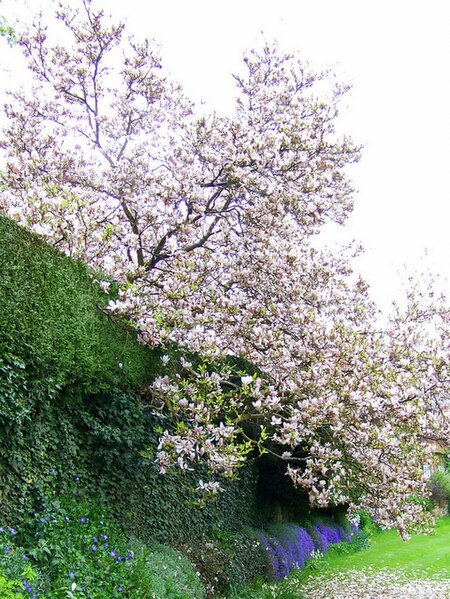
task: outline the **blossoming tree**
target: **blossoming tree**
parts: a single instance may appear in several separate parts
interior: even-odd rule
[[[352,187],[344,172],[346,165],[359,159],[359,148],[334,132],[339,102],[348,89],[270,44],[244,56],[243,72],[236,78],[238,96],[233,116],[204,115],[162,74],[160,61],[151,43],[124,37],[124,26],[112,24],[86,0],[80,12],[62,8],[56,17],[64,30],[63,43],[53,43],[40,23],[19,38],[33,77],[33,90],[13,93],[6,109],[7,123],[1,142],[4,161],[0,210],[56,246],[104,273],[103,289],[108,293],[108,277],[120,283],[120,298],[110,301],[110,312],[133,322],[140,340],[152,346],[177,345],[181,354],[166,376],[155,379],[151,391],[154,409],[171,415],[174,426],[162,432],[157,458],[162,472],[174,467],[187,468],[196,460],[206,460],[212,473],[233,475],[249,452],[270,452],[285,462],[287,476],[308,492],[312,503],[319,506],[343,503],[376,511],[382,524],[398,526],[402,532],[423,516],[420,505],[411,498],[425,493],[422,467],[430,458],[425,438],[448,440],[446,423],[437,401],[446,394],[448,342],[447,311],[443,305],[423,306],[411,295],[406,312],[397,312],[385,330],[377,329],[376,312],[363,282],[352,277],[347,250],[338,255],[314,248],[313,238],[329,220],[343,224],[352,207]],[[200,491],[216,492],[220,485],[213,481],[199,483]],[[241,372],[234,364],[243,359],[249,368]],[[430,322],[441,328],[430,335]]]

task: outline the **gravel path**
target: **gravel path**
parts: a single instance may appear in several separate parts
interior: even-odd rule
[[[401,571],[384,570],[372,571],[368,569],[363,571],[348,570],[334,575],[330,577],[325,575],[312,578],[306,583],[300,584],[294,579],[288,589],[294,593],[297,589],[307,599],[445,599],[450,598],[450,578],[427,577],[425,572],[418,572],[412,580],[412,576]]]

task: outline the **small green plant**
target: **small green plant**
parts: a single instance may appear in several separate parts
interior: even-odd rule
[[[133,566],[130,573],[130,580],[139,591],[138,599],[152,599],[156,597],[160,599],[203,599],[205,595],[205,590],[197,574],[188,559],[179,552],[167,546],[155,543],[150,545],[144,545],[136,540],[132,545],[134,552]]]
[[[43,583],[42,575],[32,565],[25,552],[17,543],[17,531],[10,527],[0,527],[0,598],[7,599],[20,597],[36,597],[36,593],[42,589]]]
[[[361,530],[354,534],[350,542],[342,542],[331,546],[329,550],[331,555],[334,553],[339,554],[344,554],[348,555],[354,553],[362,551],[370,547],[370,543],[371,535],[365,530]]]
[[[369,513],[365,511],[358,511],[359,525],[359,529],[367,532],[370,534],[375,534],[380,531],[380,527],[375,523]]]
[[[72,493],[50,503],[40,514],[36,514],[20,531],[6,527],[0,529],[0,599],[8,599],[18,597],[57,599],[117,599],[124,597],[135,599],[202,599],[206,596],[204,588],[189,561],[179,553],[167,546],[154,544],[147,546],[137,540],[129,542],[118,527],[101,501],[87,500],[75,486]]]
[[[8,22],[4,16],[0,16],[0,37],[5,37],[9,45],[12,46],[17,40],[15,30],[10,26]],[[2,593],[1,597],[5,596]]]
[[[34,521],[25,537],[28,547],[28,554],[45,574],[47,582],[46,589],[54,598],[67,597],[76,590],[76,596],[94,599],[113,598],[122,596],[126,591],[131,597],[133,589],[129,581],[133,552],[128,549],[124,536],[110,520],[101,502],[88,501],[74,493],[50,504]]]

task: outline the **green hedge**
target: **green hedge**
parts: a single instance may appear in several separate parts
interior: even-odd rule
[[[151,456],[156,444],[155,420],[145,403],[145,389],[162,367],[159,353],[139,346],[132,333],[112,323],[103,310],[110,298],[99,289],[85,265],[70,259],[4,217],[0,218],[0,477],[2,520],[13,523],[42,508],[46,501],[63,492],[76,476],[88,496],[104,496],[123,529],[141,539],[175,543],[202,537],[216,521],[231,529],[255,523],[254,507],[258,476],[253,465],[242,471],[240,481],[230,482],[217,502],[202,509],[194,504],[189,489],[206,474],[202,467],[184,475],[160,475]]]
[[[109,388],[114,384],[131,386],[136,388],[152,376],[155,366],[155,355],[136,343],[130,334],[111,324],[107,316],[101,309],[107,305],[109,298],[92,280],[92,276],[84,264],[72,260],[45,244],[40,238],[25,231],[4,217],[0,217],[0,354],[11,353],[24,362],[35,383],[40,382],[48,386],[70,387],[74,385],[88,392]]]

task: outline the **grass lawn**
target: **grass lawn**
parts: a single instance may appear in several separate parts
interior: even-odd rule
[[[450,578],[450,516],[438,521],[435,532],[429,535],[413,535],[409,541],[402,541],[396,530],[383,531],[374,535],[369,548],[361,552],[347,555],[330,553],[323,558],[320,567],[320,572],[325,573],[332,570],[344,570],[348,569],[357,570],[369,568],[376,570],[387,569],[397,570],[401,569],[405,572],[416,574],[425,572],[431,576],[444,574]]]

